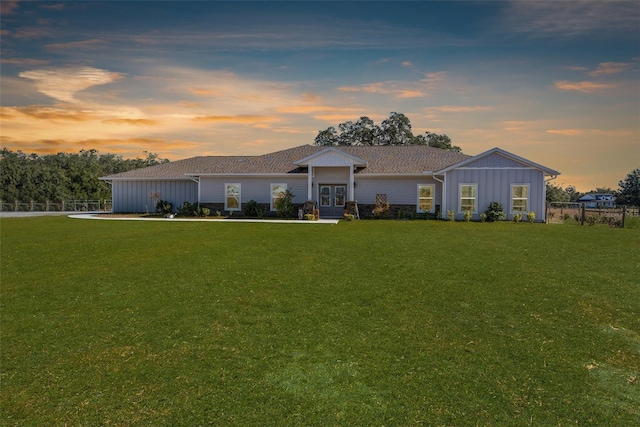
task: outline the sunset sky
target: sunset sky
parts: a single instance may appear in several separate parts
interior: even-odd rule
[[[618,188],[618,182],[640,164],[640,2],[590,1],[482,2],[219,2],[125,1],[21,2],[1,1],[1,145],[11,150],[43,154],[94,149],[127,157],[143,157],[144,150],[172,160],[201,155],[252,155],[312,143],[319,130],[367,115],[378,125],[392,112],[403,112],[412,122],[414,134],[445,133],[467,154],[476,155],[496,146],[562,172],[554,183],[587,191],[596,187]]]

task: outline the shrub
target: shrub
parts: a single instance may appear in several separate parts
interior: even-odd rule
[[[291,191],[287,189],[284,193],[281,193],[275,203],[277,212],[280,217],[291,217],[295,210],[292,200],[293,200],[294,195]]]
[[[527,215],[527,219],[529,223],[533,223],[535,220],[535,213],[534,211],[530,211]]]
[[[513,215],[513,221],[514,223],[521,222],[522,220],[522,214],[518,213]]]
[[[373,218],[376,219],[388,218],[391,214],[391,207],[389,203],[388,202],[385,202],[381,203],[377,203],[372,212]]]
[[[464,212],[464,217],[465,221],[469,222],[471,220],[472,216],[471,212],[468,210]]]
[[[501,203],[497,202],[491,202],[485,212],[486,216],[486,222],[493,222],[500,221],[504,220],[506,216],[503,207]]]
[[[169,214],[173,213],[173,205],[171,202],[163,200],[158,200],[156,204],[156,212],[162,214]]]
[[[608,223],[609,227],[614,228],[624,228],[624,224],[621,218],[619,219],[611,217],[610,219],[609,217]]]
[[[313,214],[309,213],[304,215],[304,218],[309,221],[313,221],[317,220],[317,217]]]
[[[189,217],[202,217],[210,215],[210,210],[208,208],[204,208],[200,207],[198,203],[191,203],[185,201],[182,206],[177,209],[179,215]]]
[[[481,213],[480,215],[480,219],[482,223],[486,222],[487,218],[487,214],[485,213]]]
[[[355,219],[355,215],[349,213],[345,213],[343,216],[343,218],[347,221],[353,221]]]
[[[244,212],[245,216],[252,217],[257,217],[261,218],[263,216],[263,212],[261,207],[260,206],[257,201],[253,200],[249,200],[245,205],[244,208]]]
[[[598,217],[594,215],[591,215],[586,217],[586,221],[589,226],[591,226],[595,225],[599,221]]]
[[[453,210],[447,210],[447,216],[450,221],[454,221],[455,219],[455,211]]]

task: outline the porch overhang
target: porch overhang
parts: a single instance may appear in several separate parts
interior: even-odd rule
[[[347,197],[349,200],[353,199],[355,186],[354,181],[354,173],[356,168],[363,168],[367,166],[367,162],[359,157],[351,155],[334,147],[329,147],[325,149],[294,162],[298,167],[307,167],[308,171],[307,196],[309,200],[314,200],[313,195],[313,180],[315,173],[315,169],[320,168],[348,168],[349,174]]]

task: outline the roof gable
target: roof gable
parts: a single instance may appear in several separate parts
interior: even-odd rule
[[[475,159],[464,165],[464,167],[469,168],[521,168],[529,166],[512,158],[503,155],[498,153],[493,153],[486,156],[479,158]]]
[[[330,147],[318,152],[310,155],[302,159],[295,161],[295,164],[301,166],[360,166],[364,167],[368,164],[366,161],[360,158],[333,147]]]
[[[496,147],[478,155],[469,158],[461,162],[449,166],[437,172],[444,173],[453,169],[468,168],[492,168],[496,169],[505,168],[531,168],[539,170],[545,173],[545,175],[559,175],[559,172],[506,151]]]

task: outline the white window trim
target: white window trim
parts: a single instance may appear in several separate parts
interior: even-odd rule
[[[530,209],[530,183],[512,183],[510,186],[510,214],[524,213],[528,213]],[[527,198],[526,196],[527,204],[527,208],[523,211],[514,211],[514,187],[519,187],[517,186],[522,186],[527,188]],[[517,198],[520,199],[525,199],[523,198]]]
[[[241,187],[241,183],[225,183],[224,186],[224,204],[225,210],[230,211],[241,211],[242,207]],[[238,188],[238,207],[236,208],[229,208],[227,202],[228,201],[227,194],[227,190],[228,186],[237,186]]]
[[[282,186],[285,190],[285,192],[288,188],[286,183],[271,183],[269,189],[270,187],[270,196],[269,194],[270,200],[270,209],[271,211],[275,211],[277,210],[274,202],[273,193],[274,186]]]
[[[435,211],[435,184],[417,184],[417,196],[416,211],[419,213],[434,213]],[[431,187],[431,192],[432,196],[431,199],[432,201],[430,210],[424,210],[420,209],[420,188],[422,187]]]
[[[458,212],[459,214],[463,214],[467,211],[462,209],[462,187],[465,186],[471,186],[475,187],[475,209],[470,213],[475,214],[479,213],[478,212],[478,184],[476,183],[460,183],[459,185],[458,196]]]

